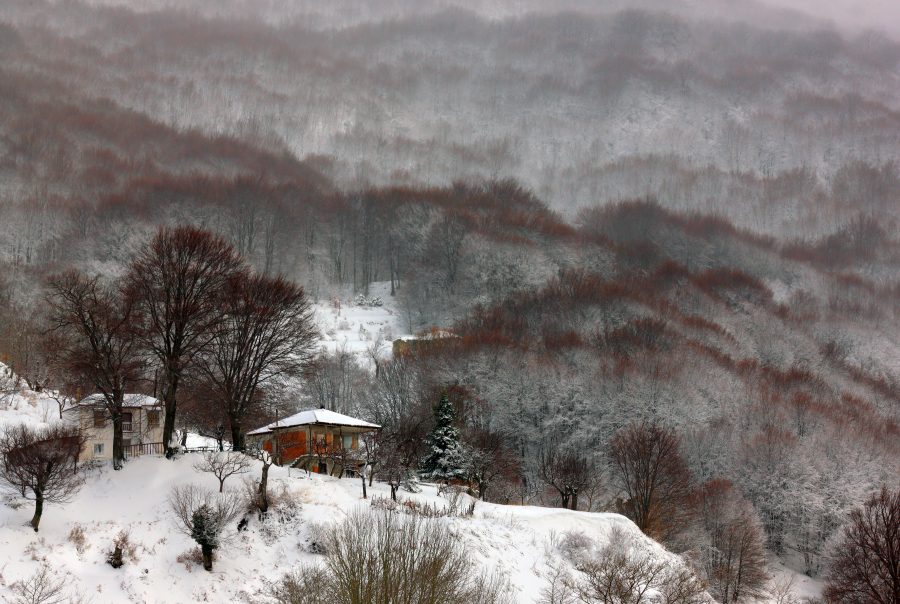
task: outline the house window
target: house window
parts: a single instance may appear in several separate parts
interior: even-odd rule
[[[147,423],[149,428],[155,428],[159,426],[160,413],[156,410],[148,410],[147,413]]]
[[[93,410],[93,426],[96,428],[100,428],[105,427],[106,423],[106,415],[105,410]]]
[[[122,428],[123,432],[132,432],[133,428],[132,419],[132,412],[122,412]]]
[[[343,438],[343,448],[346,449],[352,449],[353,439],[352,435],[344,435]]]
[[[93,448],[93,452],[94,456],[102,456],[104,452],[104,444],[102,443],[95,443]]]

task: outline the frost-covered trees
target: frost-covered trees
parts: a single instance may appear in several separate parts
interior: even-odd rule
[[[222,534],[227,525],[236,519],[242,510],[242,499],[233,492],[215,493],[192,484],[172,488],[168,502],[182,533],[190,537],[200,546],[205,570],[211,571],[213,566],[213,554],[222,542]]]
[[[2,460],[0,467],[0,478],[11,488],[22,495],[35,500],[35,511],[30,523],[34,531],[38,531],[45,503],[65,503],[75,495],[83,484],[82,476],[77,473],[78,458],[85,441],[79,427],[60,424],[44,428],[35,428],[23,424],[8,427],[0,437],[0,453]]]
[[[445,391],[434,411],[434,424],[426,442],[428,449],[421,465],[421,473],[423,477],[446,482],[452,479],[462,477],[465,473],[463,453],[459,439],[459,431],[455,425],[455,410]]]
[[[867,500],[863,506],[851,512],[849,521],[835,544],[824,594],[826,602],[830,604],[892,604],[900,602],[900,489],[890,490],[885,486]]]

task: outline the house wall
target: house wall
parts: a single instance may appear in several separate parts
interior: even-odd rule
[[[280,453],[282,464],[289,464],[304,456],[309,456],[311,460],[317,460],[322,446],[327,451],[332,451],[341,444],[344,437],[348,437],[349,450],[359,450],[359,436],[367,430],[351,427],[299,426],[294,428],[278,430],[276,434],[267,434],[257,438],[255,445],[274,455],[276,447],[275,439],[278,439],[277,446]],[[313,461],[310,469],[315,471],[316,461]],[[329,460],[327,469],[330,473],[332,465]]]
[[[79,415],[78,420],[87,437],[85,445],[80,459],[112,460],[113,434],[113,422],[107,415],[104,427],[94,427],[94,409],[89,407],[83,407],[78,410]],[[122,433],[126,445],[131,444],[154,443],[162,442],[165,413],[163,408],[158,408],[159,420],[156,426],[150,426],[147,416],[150,409],[140,408],[129,408],[125,410],[132,412],[132,431]],[[103,445],[103,453],[95,454],[95,447],[98,443]]]

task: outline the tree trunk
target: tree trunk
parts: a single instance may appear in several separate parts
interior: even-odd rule
[[[232,448],[233,451],[244,451],[245,446],[244,443],[244,435],[239,421],[232,419],[231,424]]]
[[[171,446],[171,442],[175,427],[175,420],[177,407],[176,394],[178,383],[178,377],[177,372],[173,368],[169,368],[166,382],[167,384],[163,397],[165,412],[163,438],[166,457],[171,459],[175,452]]]
[[[44,499],[43,496],[43,491],[39,489],[35,489],[35,509],[33,517],[30,524],[35,532],[38,532],[39,524],[41,519],[43,508]]]
[[[271,464],[264,463],[262,469],[262,474],[258,489],[258,503],[261,513],[265,514],[267,512],[269,504],[268,497],[267,484],[269,468]]]
[[[203,560],[203,565],[205,570],[211,572],[213,568],[213,562],[212,557],[213,553],[213,549],[210,545],[206,544],[202,544],[201,549]]]
[[[578,493],[577,489],[572,492],[571,501],[571,509],[577,511],[578,507]]]
[[[362,485],[363,499],[367,499],[366,481],[365,477],[362,473],[361,476],[361,481]]]
[[[396,493],[399,485],[390,484],[391,498],[392,500],[396,502],[397,500]]]
[[[113,466],[114,470],[119,470],[122,468],[125,456],[124,455],[123,430],[121,410],[113,415],[113,445],[112,450]]]

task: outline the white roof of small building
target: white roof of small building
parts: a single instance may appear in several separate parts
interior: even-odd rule
[[[157,399],[149,395],[137,394],[125,394],[123,398],[123,407],[129,408],[142,407],[159,407],[162,403]],[[66,409],[66,411],[83,407],[91,407],[105,404],[105,400],[102,394],[96,393],[84,398],[76,404]]]
[[[265,434],[276,428],[286,428],[305,425],[313,425],[317,424],[324,425],[346,426],[373,429],[380,429],[379,425],[325,409],[320,408],[305,410],[247,433],[248,435]]]

